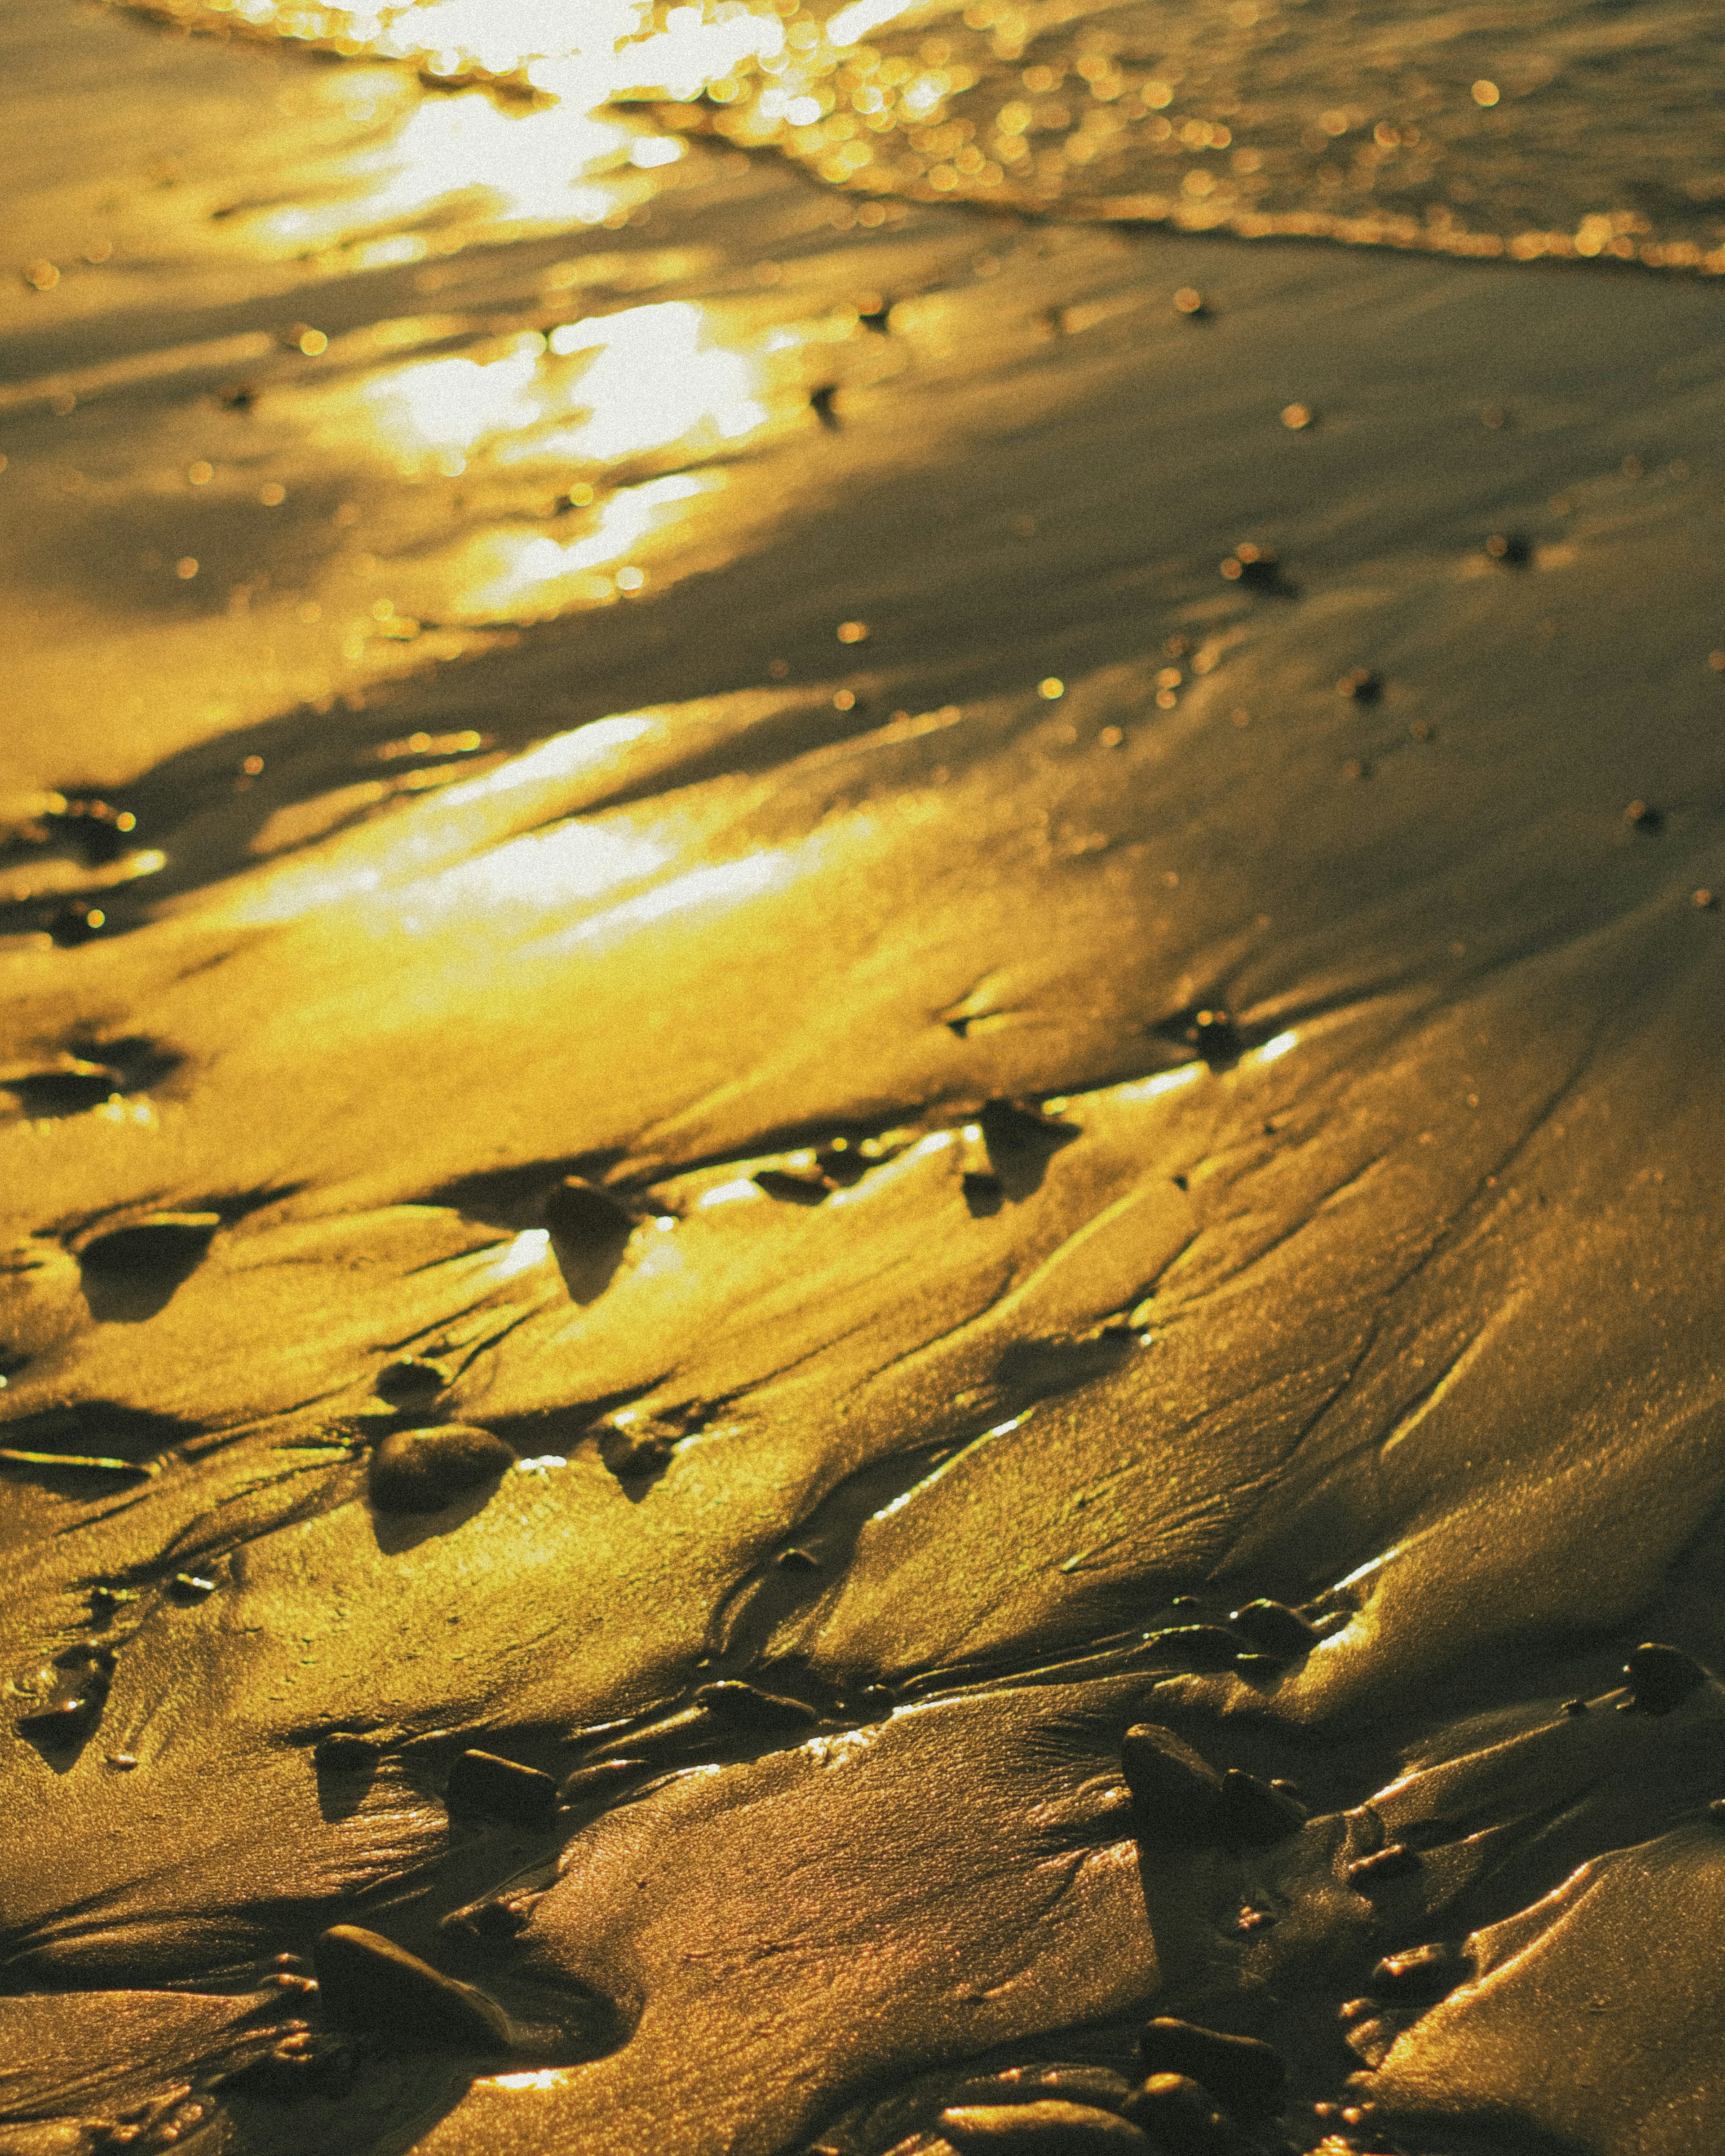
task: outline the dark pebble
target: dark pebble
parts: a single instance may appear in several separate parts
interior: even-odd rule
[[[1435,2004],[1474,1974],[1474,1961],[1464,1951],[1440,1942],[1420,1946],[1385,1958],[1376,1965],[1370,1980],[1373,1996],[1391,2004]]]
[[[742,1681],[723,1681],[700,1686],[693,1696],[696,1705],[737,1727],[762,1731],[778,1731],[809,1728],[821,1719],[815,1710],[800,1700],[768,1693]]]
[[[1317,1630],[1288,1606],[1271,1599],[1260,1598],[1230,1613],[1229,1624],[1257,1650],[1289,1660],[1301,1658],[1316,1645],[1320,1636]]]
[[[137,820],[134,814],[100,799],[69,799],[64,809],[45,815],[41,820],[52,836],[68,840],[75,846],[86,864],[95,866],[109,865],[120,858],[131,843]]]
[[[757,1187],[770,1196],[786,1202],[806,1205],[819,1204],[830,1193],[831,1186],[824,1174],[816,1171],[798,1171],[769,1169],[758,1172],[752,1178]]]
[[[546,1196],[542,1218],[555,1242],[586,1254],[611,1249],[625,1241],[635,1225],[634,1214],[614,1195],[580,1178],[568,1178],[556,1186]]]
[[[629,1758],[617,1758],[594,1763],[574,1770],[564,1779],[558,1792],[560,1799],[566,1806],[606,1801],[612,1794],[640,1774],[644,1762]]]
[[[1150,1635],[1146,1643],[1194,1668],[1219,1670],[1230,1667],[1242,1644],[1231,1632],[1219,1626],[1195,1625],[1170,1628]]]
[[[1214,1066],[1237,1060],[1242,1045],[1235,1023],[1226,1009],[1211,1008],[1199,1009],[1193,1020],[1187,1036],[1205,1061]]]
[[[1307,1816],[1303,1805],[1255,1777],[1240,1770],[1230,1770],[1222,1777],[1218,1816],[1219,1830],[1225,1840],[1242,1845],[1266,1846],[1286,1838],[1305,1824]]]
[[[392,1433],[379,1441],[372,1455],[369,1481],[371,1500],[379,1512],[424,1514],[443,1510],[465,1494],[499,1476],[513,1464],[515,1454],[495,1434],[481,1429],[453,1424]]]
[[[1578,1697],[1563,1702],[1563,1711],[1566,1715],[1573,1717],[1583,1715],[1589,1712],[1589,1706],[1586,1700]]]
[[[1056,2100],[1107,2111],[1119,2112],[1133,2092],[1133,2084],[1121,2074],[1103,2067],[1072,2064],[1009,2068],[999,2073],[976,2076],[947,2092],[947,2108],[1029,2103]]]
[[[15,1095],[23,1112],[31,1117],[50,1118],[84,1112],[103,1104],[124,1088],[124,1074],[106,1065],[74,1061],[64,1069],[23,1075],[4,1081],[6,1089]]]
[[[53,943],[60,947],[74,947],[90,941],[100,934],[108,923],[105,909],[76,901],[60,906],[51,914],[46,925]]]
[[[1025,2104],[971,2105],[951,2107],[941,2114],[938,2131],[957,2156],[970,2156],[970,2152],[1011,2152],[1011,2156],[1107,2156],[1107,2152],[1149,2149],[1145,2134],[1118,2114],[1056,2099],[1048,2099]]]
[[[375,1933],[344,1924],[323,1933],[313,1951],[323,2010],[336,2025],[404,2051],[442,2051],[493,2053],[508,2050],[511,2028],[501,2007],[470,1986],[458,1983]]]
[[[1349,1864],[1345,1870],[1348,1880],[1361,1892],[1370,1892],[1379,1882],[1407,1876],[1419,1870],[1419,1859],[1414,1851],[1398,1842]]]
[[[1219,2103],[1230,2107],[1274,2112],[1281,2103],[1287,2070],[1281,2055],[1268,2044],[1252,2038],[1228,2035],[1173,2018],[1158,2017],[1147,2023],[1139,2043],[1139,2060],[1147,2076],[1166,2074],[1184,2076],[1202,2084]]]
[[[1221,1778],[1201,1757],[1165,1727],[1147,1722],[1127,1730],[1122,1748],[1122,1768],[1132,1799],[1137,1831],[1166,1837],[1209,1840],[1219,1831]]]
[[[1623,1669],[1637,1709],[1659,1716],[1671,1711],[1688,1695],[1707,1681],[1707,1671],[1699,1662],[1679,1649],[1666,1645],[1644,1642],[1631,1652]]]
[[[448,1382],[447,1373],[438,1364],[419,1358],[408,1358],[390,1363],[380,1372],[374,1383],[378,1395],[393,1405],[427,1406],[442,1392]]]
[[[381,1748],[370,1739],[353,1732],[335,1732],[321,1738],[313,1748],[312,1758],[316,1769],[346,1774],[367,1774],[375,1769],[382,1757]]]
[[[180,1214],[163,1213],[93,1236],[78,1245],[77,1255],[82,1266],[103,1272],[145,1274],[183,1272],[201,1260],[221,1224],[220,1215],[212,1211]]]
[[[1249,588],[1266,590],[1276,588],[1280,582],[1280,564],[1275,551],[1248,542],[1240,545],[1220,563],[1220,572],[1224,580],[1239,583]]]
[[[81,1740],[96,1726],[107,1690],[105,1679],[93,1670],[75,1683],[56,1687],[46,1698],[19,1716],[17,1727],[40,1742],[69,1743]]]
[[[786,1572],[804,1573],[817,1572],[821,1568],[819,1558],[808,1550],[799,1548],[791,1548],[781,1552],[775,1561],[778,1569]]]
[[[1238,2144],[1236,2136],[1216,2107],[1209,2091],[1194,2077],[1173,2072],[1158,2072],[1150,2076],[1126,2106],[1125,2118],[1141,2128],[1163,2156],[1232,2156]]]
[[[217,1581],[205,1576],[190,1573],[178,1573],[167,1582],[167,1592],[172,1599],[183,1604],[193,1604],[206,1599],[216,1591]]]
[[[457,1758],[446,1784],[445,1801],[449,1810],[486,1814],[531,1829],[550,1825],[557,1804],[557,1786],[552,1776],[542,1771],[481,1750],[470,1749]]]

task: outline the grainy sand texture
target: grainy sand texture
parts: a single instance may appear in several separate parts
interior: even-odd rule
[[[1725,2144],[1725,1634],[1720,1246],[1725,1234],[1725,497],[1720,66],[1704,10],[1647,6],[918,8],[315,7],[0,0],[0,583],[7,624],[0,766],[1,2156],[1702,2156]]]

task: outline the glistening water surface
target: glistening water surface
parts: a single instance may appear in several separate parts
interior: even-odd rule
[[[1709,194],[1717,80],[1702,17],[1663,8],[877,14],[544,8],[136,13],[0,0],[0,166],[16,275],[0,280],[0,598],[9,629],[0,756],[0,2149],[7,2156],[1690,2156],[1723,2142],[1713,1907],[1725,1884],[1720,1324],[1725,921],[1725,344]]]

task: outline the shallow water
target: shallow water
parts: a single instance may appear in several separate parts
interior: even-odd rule
[[[12,1856],[0,1870],[0,2150],[29,2156],[172,2146],[293,2155],[947,2150],[940,2114],[1054,2070],[1106,2104],[1153,2012],[1271,2039],[1291,2073],[1281,2123],[1242,2116],[1253,2154],[1692,2156],[1721,2127],[1704,1946],[1718,1871],[1721,1434],[1717,1343],[1725,689],[1720,290],[1707,276],[1158,230],[1071,182],[1033,216],[898,124],[870,136],[929,173],[877,198],[821,173],[828,138],[745,150],[764,75],[629,80],[618,34],[775,55],[755,16],[592,23],[593,51],[516,95],[522,16],[489,10],[496,45],[413,44],[434,11],[298,25],[352,52],[291,50],[268,10],[226,38],[3,0],[0,137],[21,276],[0,292],[0,581],[11,625],[0,870],[0,1460]],[[1690,15],[1643,8],[1517,16],[1514,46],[1445,15],[1432,186],[1481,185],[1458,234],[1592,238],[1645,154],[1682,194],[1712,95]],[[1358,141],[1429,121],[1344,92],[1372,45],[1358,13],[1186,14],[1186,84],[1255,69],[1263,209],[1322,208],[1318,156],[1275,110],[1307,68]],[[977,116],[1062,49],[1171,79],[1170,48],[1130,11],[1004,30],[922,10],[869,35],[948,83],[916,131]],[[324,1933],[357,1923],[497,2000],[511,2051],[424,1974],[343,1986]],[[1271,1841],[1219,1830],[1204,1763],[1299,1784],[1310,1819]],[[1122,130],[1122,188],[1163,188],[1153,121],[1223,112],[1173,100]],[[1125,1729],[1171,1727],[1201,1758],[1126,1788]],[[1718,237],[1643,201],[1638,249]],[[1592,180],[1554,147],[1591,94]],[[1640,1640],[1699,1657],[1623,1684]],[[1431,1944],[1443,1984],[1378,1964]],[[1613,93],[1579,57],[1622,34]],[[416,2013],[469,2033],[416,2053]],[[1249,1602],[1299,1606],[1255,1645]]]

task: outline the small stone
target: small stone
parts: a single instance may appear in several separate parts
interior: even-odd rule
[[[394,1406],[428,1406],[444,1389],[448,1382],[447,1373],[438,1363],[419,1358],[406,1358],[387,1365],[379,1373],[375,1382],[377,1394]]]
[[[392,1433],[379,1441],[372,1455],[369,1483],[372,1502],[380,1512],[409,1514],[433,1512],[444,1509],[462,1496],[503,1474],[515,1461],[514,1451],[491,1431],[470,1426],[450,1424]]]
[[[540,1770],[481,1750],[470,1749],[457,1758],[446,1784],[445,1800],[448,1810],[490,1815],[531,1829],[550,1825],[557,1804],[557,1786],[552,1776]]]
[[[81,1682],[57,1688],[37,1705],[19,1716],[17,1727],[39,1741],[68,1743],[80,1741],[90,1733],[99,1720],[107,1687],[101,1676],[92,1671]]]
[[[1699,887],[1692,893],[1692,904],[1698,910],[1717,910],[1718,902],[1716,895],[1711,888]]]
[[[1671,1712],[1689,1694],[1707,1682],[1708,1673],[1701,1663],[1676,1647],[1655,1643],[1643,1643],[1633,1650],[1624,1667],[1636,1709],[1659,1716]]]
[[[947,2092],[944,2106],[950,2110],[979,2106],[1024,2105],[1055,2100],[1109,2112],[1119,2112],[1133,2092],[1133,2083],[1109,2068],[1058,2063],[1054,2066],[1014,2067],[966,2080]]]
[[[77,1244],[76,1254],[83,1267],[105,1273],[156,1275],[181,1273],[190,1270],[201,1260],[223,1222],[216,1212],[162,1213],[94,1235]]]
[[[1056,2099],[1017,2104],[958,2106],[942,2112],[937,2130],[957,2156],[970,2156],[970,2152],[1009,2152],[1011,2156],[1108,2156],[1110,2152],[1147,2151],[1150,2146],[1143,2133],[1116,2113]]]
[[[800,1700],[766,1692],[749,1684],[734,1681],[723,1681],[699,1686],[694,1695],[695,1704],[737,1727],[772,1732],[812,1727],[820,1718],[815,1709]]]
[[[1337,680],[1337,690],[1340,696],[1363,705],[1374,704],[1381,696],[1384,685],[1381,676],[1366,667],[1354,667],[1345,673]]]
[[[1383,1958],[1374,1968],[1370,1981],[1373,1995],[1393,2004],[1434,2004],[1472,1977],[1475,1964],[1466,1953],[1440,1942],[1420,1946]]]
[[[1220,1008],[1204,1008],[1196,1011],[1188,1036],[1204,1060],[1214,1068],[1226,1065],[1236,1060],[1243,1045],[1235,1021],[1229,1012]]]
[[[73,901],[55,908],[45,923],[53,944],[63,948],[76,947],[100,936],[109,922],[105,910],[83,901]]]
[[[1562,1708],[1565,1715],[1574,1717],[1586,1714],[1589,1711],[1589,1702],[1584,1699],[1578,1697],[1564,1702]]]
[[[204,1575],[183,1572],[174,1574],[167,1583],[167,1592],[172,1599],[182,1604],[192,1604],[206,1599],[216,1591],[217,1581]]]
[[[1132,1798],[1137,1832],[1165,1838],[1210,1840],[1219,1832],[1221,1778],[1199,1754],[1164,1727],[1146,1723],[1128,1729],[1122,1742],[1122,1767]]]
[[[1203,295],[1197,288],[1187,286],[1177,289],[1173,297],[1173,307],[1177,313],[1189,319],[1200,319],[1209,312]]]
[[[1266,1846],[1285,1839],[1305,1824],[1307,1816],[1303,1805],[1257,1778],[1240,1770],[1230,1770],[1222,1777],[1218,1817],[1219,1832],[1225,1840],[1241,1845]]]
[[[1394,1843],[1378,1851],[1347,1865],[1346,1877],[1357,1891],[1368,1893],[1381,1882],[1410,1875],[1419,1870],[1419,1859],[1413,1851],[1399,1843]]]
[[[1219,1626],[1195,1625],[1170,1628],[1150,1635],[1146,1642],[1193,1668],[1220,1670],[1231,1666],[1241,1645],[1231,1632]]]
[[[1709,1815],[1717,1824],[1725,1827],[1725,1798],[1710,1800],[1708,1806]]]
[[[1310,1652],[1321,1636],[1317,1630],[1287,1605],[1268,1599],[1255,1599],[1230,1614],[1229,1624],[1257,1650],[1287,1660],[1299,1659]]]
[[[1664,819],[1662,812],[1643,800],[1637,799],[1631,802],[1624,812],[1624,821],[1632,828],[1649,835],[1657,835],[1663,827]]]
[[[1489,559],[1506,566],[1517,567],[1525,566],[1531,561],[1532,550],[1528,540],[1522,535],[1497,533],[1489,536],[1485,542],[1485,552]]]
[[[341,1925],[324,1932],[313,1951],[323,2010],[336,2025],[405,2051],[443,2051],[492,2053],[508,2050],[511,2041],[511,2026],[501,2007],[475,1989],[451,1979],[380,1935],[358,1927]]]
[[[1280,583],[1280,564],[1275,551],[1248,542],[1240,545],[1220,563],[1220,572],[1224,580],[1239,583],[1250,589],[1275,590]]]
[[[819,1559],[810,1552],[800,1548],[794,1547],[781,1551],[775,1561],[778,1568],[788,1573],[804,1573],[817,1572],[821,1568]]]
[[[757,1173],[752,1180],[767,1194],[784,1202],[812,1206],[821,1203],[829,1195],[833,1186],[826,1176],[817,1169],[802,1172],[785,1169],[766,1169]]]
[[[313,1748],[312,1758],[316,1770],[343,1774],[369,1774],[376,1768],[382,1756],[381,1748],[372,1740],[354,1732],[334,1731],[321,1738]]]
[[[564,1805],[578,1805],[606,1801],[613,1793],[640,1774],[644,1762],[622,1758],[593,1763],[575,1769],[564,1779],[557,1794]]]
[[[1286,2061],[1271,2046],[1253,2038],[1230,2035],[1170,2017],[1158,2017],[1148,2022],[1139,2041],[1139,2058],[1147,2076],[1164,2074],[1186,2076],[1199,2083],[1224,2107],[1273,2112],[1281,2105],[1286,2077]]]
[[[554,1242],[586,1255],[611,1249],[626,1241],[635,1224],[634,1215],[616,1196],[583,1178],[572,1176],[554,1187],[546,1198],[542,1217]]]
[[[1173,2071],[1152,2073],[1127,2105],[1125,2117],[1145,2133],[1159,2153],[1172,2156],[1230,2156],[1237,2145],[1236,2137],[1216,2107],[1208,2090],[1194,2077]]]

